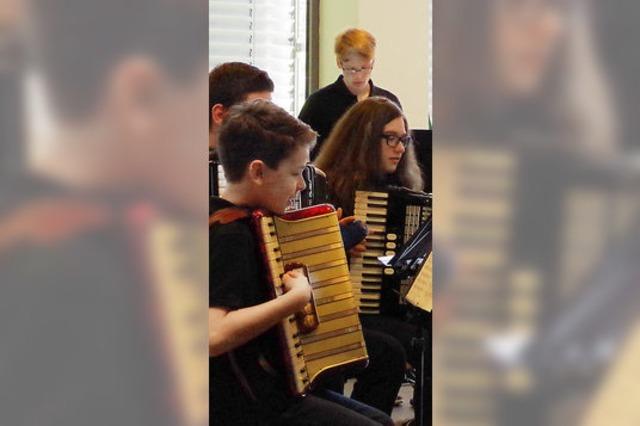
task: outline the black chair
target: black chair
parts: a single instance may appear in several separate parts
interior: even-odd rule
[[[432,193],[432,130],[418,129],[413,129],[412,133],[415,143],[415,148],[417,159],[423,171],[425,182],[424,192]]]

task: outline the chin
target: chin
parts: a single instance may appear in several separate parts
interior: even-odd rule
[[[270,206],[269,209],[273,214],[280,216],[284,214],[287,207],[288,207],[288,203],[287,205],[283,207],[281,206]]]

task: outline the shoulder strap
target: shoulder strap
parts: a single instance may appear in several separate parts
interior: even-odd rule
[[[246,209],[235,207],[229,207],[221,209],[210,215],[209,220],[209,225],[210,227],[217,224],[227,224],[238,220],[247,218],[250,216],[250,212]]]

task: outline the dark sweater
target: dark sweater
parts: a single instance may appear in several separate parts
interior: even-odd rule
[[[312,161],[317,156],[324,141],[329,135],[335,124],[350,107],[357,103],[357,96],[353,95],[346,86],[343,80],[343,76],[341,74],[338,79],[333,83],[321,89],[310,95],[303,106],[299,115],[299,119],[308,124],[319,134],[316,145],[311,154]],[[382,96],[394,102],[401,107],[399,100],[394,94],[373,84],[372,80],[369,80],[370,88],[370,96]]]

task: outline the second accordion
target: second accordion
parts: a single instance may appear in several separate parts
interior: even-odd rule
[[[384,265],[378,258],[385,257],[392,258],[417,230],[421,225],[429,220],[432,206],[431,195],[398,187],[392,187],[384,192],[356,191],[354,213],[355,217],[365,223],[369,230],[369,234],[366,238],[366,250],[361,256],[353,257],[350,262],[351,277],[354,287],[354,294],[358,302],[359,309],[362,314],[386,314],[396,316],[403,316],[405,310],[404,297],[412,281],[400,279],[392,267]]]

